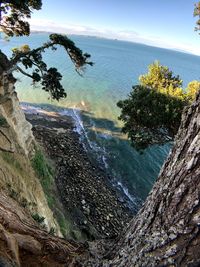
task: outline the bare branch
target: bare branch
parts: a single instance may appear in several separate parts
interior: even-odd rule
[[[32,79],[33,79],[33,76],[26,72],[21,68],[18,66],[16,66],[16,70],[20,71],[22,74]]]

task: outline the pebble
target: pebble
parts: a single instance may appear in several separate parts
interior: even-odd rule
[[[84,199],[81,201],[82,205],[85,205],[86,203],[86,201]]]

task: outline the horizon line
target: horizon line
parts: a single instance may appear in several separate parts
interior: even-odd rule
[[[101,39],[112,40],[131,43],[139,44],[155,48],[158,48],[173,51],[181,53],[195,56],[200,57],[200,54],[183,49],[174,47],[174,48],[167,47],[151,44],[146,43],[141,41],[133,40],[135,41],[130,40],[114,38],[115,37],[111,38],[107,37],[98,35],[92,35],[85,33],[86,34],[76,33],[71,33],[67,34],[67,33],[51,31],[47,30],[36,30],[32,29],[34,30],[30,30],[30,33],[55,33],[67,35],[72,36],[70,35],[86,37],[97,38]]]

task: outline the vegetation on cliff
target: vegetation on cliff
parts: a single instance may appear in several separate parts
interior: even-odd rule
[[[143,149],[153,144],[162,144],[173,140],[179,128],[181,117],[184,107],[189,105],[194,99],[200,87],[200,81],[193,81],[189,83],[186,89],[182,89],[182,81],[179,76],[175,76],[171,70],[167,67],[159,64],[159,62],[155,62],[149,66],[148,73],[140,76],[139,79],[139,85],[135,85],[132,90],[127,99],[118,102],[117,104],[121,109],[121,114],[119,119],[123,121],[124,125],[122,129],[123,133],[127,133],[132,145],[138,149]]]

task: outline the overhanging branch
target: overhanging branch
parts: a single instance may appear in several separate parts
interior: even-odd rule
[[[14,69],[19,71],[24,75],[32,79],[33,79],[33,76],[30,74],[26,72],[21,68],[19,66],[15,66],[17,67]]]

